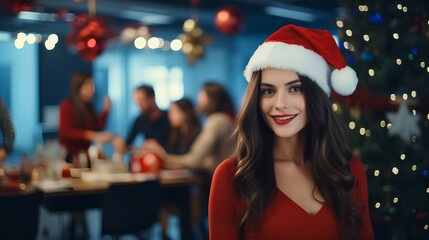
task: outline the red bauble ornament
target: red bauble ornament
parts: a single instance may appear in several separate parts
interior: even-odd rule
[[[133,156],[131,166],[131,172],[136,173],[151,173],[158,174],[164,166],[163,161],[159,156],[153,153],[149,153],[149,154]]]
[[[25,11],[29,10],[32,5],[37,1],[35,0],[0,0],[1,5],[4,5],[8,11],[15,13],[17,13],[21,11]]]
[[[71,33],[67,38],[68,44],[74,47],[78,53],[84,60],[91,61],[95,60],[104,50],[106,47],[109,39],[116,35],[115,34],[114,31],[109,29],[110,28],[105,27],[103,19],[93,18],[83,15],[81,16],[77,16],[71,24],[74,29]]]
[[[216,13],[215,18],[215,24],[218,30],[223,33],[227,35],[233,35],[237,33],[242,30],[244,19],[242,12],[238,8],[230,6],[222,8]]]
[[[57,11],[57,15],[59,19],[64,19],[67,15],[68,13],[69,15],[69,11],[66,9],[61,9]]]
[[[189,2],[190,4],[195,6],[200,4],[200,0],[189,0]]]

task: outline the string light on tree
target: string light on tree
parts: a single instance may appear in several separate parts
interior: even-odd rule
[[[396,63],[397,65],[401,65],[402,63],[402,61],[399,57],[397,60],[396,58]]]
[[[365,132],[365,136],[368,137],[372,136],[371,135],[371,132],[368,128]]]
[[[375,229],[377,237],[387,233],[392,239],[410,235],[410,239],[429,239],[429,231],[422,228],[429,223],[429,186],[426,182],[429,178],[429,159],[427,154],[429,122],[429,91],[427,87],[429,78],[429,49],[427,43],[429,39],[429,0],[407,5],[405,1],[395,1],[381,0],[379,1],[339,1],[344,9],[336,20],[336,24],[340,45],[346,60],[357,71],[363,92],[358,92],[350,97],[357,100],[343,99],[334,97],[334,101],[342,101],[340,114],[344,117],[351,135],[350,140],[355,152],[361,157],[369,174],[368,183],[370,197],[369,202],[373,209],[374,218],[379,226],[389,226],[394,218],[396,228],[383,230]],[[361,118],[354,118],[352,113],[357,109],[361,112]],[[400,114],[401,104],[406,106],[406,115]],[[379,99],[372,94],[364,94],[369,90],[382,98]],[[420,216],[425,216],[424,223],[422,218],[416,219]],[[418,97],[415,89],[419,89]],[[364,6],[369,7],[367,12]]]
[[[352,31],[349,29],[346,30],[346,35],[350,37],[353,35]]]
[[[398,33],[394,33],[393,36],[393,38],[397,40],[398,38],[399,40],[399,34]]]
[[[359,11],[364,12],[368,12],[368,10],[369,10],[367,5],[359,5],[358,7]]]
[[[374,176],[377,177],[380,175],[380,171],[379,170],[375,170],[374,172]]]

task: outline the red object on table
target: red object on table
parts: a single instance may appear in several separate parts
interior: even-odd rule
[[[62,170],[62,177],[66,178],[71,177],[70,167],[66,166],[68,167],[63,167]]]
[[[164,167],[163,160],[157,155],[153,153],[143,155],[137,154],[132,157],[131,170],[132,173],[153,173],[158,174],[163,167]]]

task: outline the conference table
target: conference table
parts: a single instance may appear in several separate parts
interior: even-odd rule
[[[155,178],[158,179],[162,188],[163,195],[169,196],[174,195],[174,200],[181,211],[179,215],[181,239],[195,239],[192,228],[190,214],[190,200],[191,188],[204,183],[204,179],[199,175],[189,170],[162,170],[158,175],[138,173],[137,174],[129,173],[114,173],[110,174],[100,173],[83,172],[80,178],[72,177],[55,180],[35,182],[34,184],[40,188],[44,193],[43,206],[50,212],[68,212],[81,211],[94,208],[101,208],[104,194],[106,193],[110,185],[114,183],[125,183],[129,182],[151,180]]]

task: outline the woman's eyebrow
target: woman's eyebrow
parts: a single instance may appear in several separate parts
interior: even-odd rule
[[[260,86],[274,87],[272,86],[274,85],[267,83],[261,83]]]
[[[287,83],[284,85],[288,86],[298,82],[301,82],[301,80],[299,79],[295,80],[294,80]]]
[[[285,84],[287,86],[291,85],[298,82],[301,82],[301,80],[299,79],[295,80],[293,80]],[[274,85],[267,83],[261,83],[260,86],[262,86],[273,87]]]

